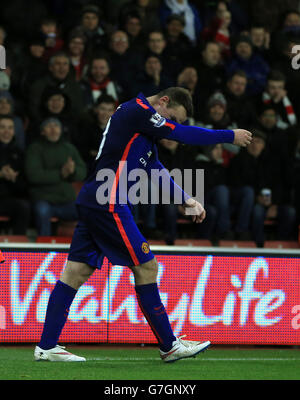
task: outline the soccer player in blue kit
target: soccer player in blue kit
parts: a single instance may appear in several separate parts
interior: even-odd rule
[[[165,362],[171,362],[184,358],[193,357],[210,346],[210,340],[205,342],[185,340],[174,336],[166,311],[162,303],[156,281],[158,269],[158,264],[146,240],[140,232],[130,210],[130,201],[127,197],[130,186],[128,181],[127,193],[122,193],[121,184],[124,175],[137,168],[143,168],[149,176],[154,169],[164,172],[168,176],[173,196],[180,191],[184,207],[193,209],[192,216],[193,222],[200,223],[205,219],[205,211],[202,205],[187,194],[173,181],[168,172],[158,160],[156,142],[164,138],[192,145],[207,145],[217,143],[232,143],[245,148],[251,141],[251,133],[243,129],[229,130],[211,130],[182,124],[193,114],[192,97],[186,89],[173,87],[147,98],[141,93],[135,98],[120,105],[109,121],[105,129],[93,170],[83,186],[77,198],[78,222],[73,236],[67,263],[49,298],[43,331],[41,339],[34,352],[35,361],[87,361],[83,358],[70,353],[57,343],[67,318],[69,309],[80,286],[86,282],[95,270],[101,268],[104,256],[114,265],[128,266],[134,274],[135,290],[139,306],[158,342],[161,359]],[[97,178],[97,173],[104,169],[111,169],[115,175],[107,204],[100,204],[97,198],[97,192],[104,182]]]

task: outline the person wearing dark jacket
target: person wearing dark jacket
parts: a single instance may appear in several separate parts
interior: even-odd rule
[[[204,170],[204,206],[206,210],[206,219],[198,227],[198,236],[201,238],[216,240],[223,239],[233,239],[233,234],[231,230],[230,211],[230,195],[229,188],[227,185],[227,171],[223,164],[223,157],[222,159],[223,148],[221,144],[204,147],[202,151],[196,156],[193,168],[202,169]]]
[[[277,235],[278,239],[289,239],[294,227],[296,213],[294,208],[284,200],[284,182],[281,182],[282,177],[278,174],[279,170],[275,168],[277,163],[270,150],[266,145],[267,141],[266,134],[254,128],[253,132],[253,140],[249,146],[241,151],[232,161],[230,167],[230,178],[232,186],[238,188],[246,187],[251,188],[256,200],[252,216],[252,231],[253,237],[259,247],[262,247],[265,239],[264,232],[264,220],[267,218],[276,219],[278,224],[278,230]],[[249,211],[253,211],[248,208],[245,208],[246,216],[250,218]]]
[[[84,106],[82,89],[78,82],[75,79],[75,74],[71,67],[70,61],[68,57],[65,53],[57,53],[50,58],[48,66],[48,74],[35,81],[28,92],[29,112],[31,118],[41,118],[39,110],[42,94],[46,88],[51,87],[60,88],[64,93],[68,95],[71,100],[71,110],[74,115],[76,115],[82,110]]]
[[[195,66],[197,70],[198,74],[198,80],[197,89],[199,100],[199,105],[198,109],[195,109],[195,116],[198,120],[203,118],[205,115],[204,109],[208,98],[216,91],[221,90],[225,80],[225,71],[224,67],[221,63],[221,51],[219,46],[216,42],[208,41],[205,45],[202,51],[201,55],[195,54],[198,57],[195,59],[200,59]]]
[[[78,123],[78,129],[73,137],[73,142],[79,151],[82,158],[85,162],[88,168],[92,166],[99,149],[99,145],[102,139],[103,133],[110,118],[116,110],[116,100],[111,96],[103,94],[97,100],[93,108],[87,110],[81,117]]]
[[[24,173],[24,155],[23,153],[16,144],[14,133],[14,122],[12,118],[7,116],[1,116],[0,119],[0,215],[10,216],[10,226],[14,235],[25,235],[30,221],[30,206],[27,197],[26,183]]]
[[[62,134],[64,138],[72,142],[73,137],[77,136],[77,116],[72,114],[71,107],[71,101],[68,95],[59,88],[53,87],[47,87],[43,93],[41,99],[40,110],[39,108],[40,119],[33,121],[29,126],[27,132],[27,144],[31,143],[40,136],[40,126],[43,121],[48,118],[56,118],[61,122],[63,130]]]
[[[226,99],[227,103],[227,110],[232,120],[233,120],[240,126],[250,129],[256,121],[256,111],[251,97],[246,94],[246,90],[248,81],[247,74],[241,70],[237,70],[227,79],[225,89],[224,87],[223,93]]]
[[[188,168],[191,163],[191,156],[189,150],[189,146],[185,146],[175,141],[166,139],[159,140],[158,149],[159,158],[165,167],[170,171],[175,169],[179,169],[183,173],[184,168]],[[164,235],[164,239],[167,245],[173,245],[177,237],[177,221],[179,214],[179,206],[173,203],[168,204],[161,204],[161,206],[163,217]]]
[[[51,217],[56,217],[65,220],[77,220],[77,214],[75,204],[75,192],[72,186],[72,182],[84,180],[86,173],[86,167],[77,150],[72,144],[62,138],[62,126],[58,119],[50,118],[41,123],[41,137],[29,146],[27,151],[25,165],[25,170],[28,181],[30,185],[29,189],[31,198],[33,202],[36,223],[39,235],[44,236],[51,236]]]

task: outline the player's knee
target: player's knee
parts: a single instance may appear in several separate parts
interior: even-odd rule
[[[158,271],[158,264],[156,258],[153,258],[153,259],[143,264],[138,265],[140,266],[131,267],[132,270],[135,278],[135,283],[136,285],[140,285],[154,283],[156,282]]]
[[[86,264],[70,261],[68,261],[66,266],[64,270],[61,275],[60,280],[70,286],[77,290],[80,286],[86,282],[94,271],[95,270]]]

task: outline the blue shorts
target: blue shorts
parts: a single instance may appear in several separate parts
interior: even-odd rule
[[[102,263],[105,256],[113,265],[134,266],[150,261],[154,256],[150,249],[147,241],[139,230],[128,207],[124,207],[119,211],[113,212],[103,209],[97,210],[77,205],[78,215],[78,223],[74,232],[70,249],[68,260],[85,263],[92,267],[101,269]]]

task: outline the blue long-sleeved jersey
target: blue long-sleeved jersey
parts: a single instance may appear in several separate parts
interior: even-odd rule
[[[158,114],[141,92],[137,97],[119,106],[109,121],[105,129],[93,170],[87,179],[80,192],[77,199],[77,204],[91,208],[105,208],[111,211],[118,209],[125,203],[130,204],[128,200],[128,192],[134,183],[127,180],[128,175],[137,168],[145,170],[150,177],[152,170],[156,169],[168,176],[170,183],[170,190],[173,196],[180,191],[183,200],[189,197],[174,182],[158,159],[156,141],[164,138],[192,145],[206,145],[220,143],[233,143],[235,133],[231,130],[211,130],[198,127],[181,125]],[[105,204],[99,204],[99,192],[104,193],[103,187],[107,189],[109,201]],[[113,171],[113,179],[99,177],[103,171]],[[126,187],[120,184],[127,179]]]

